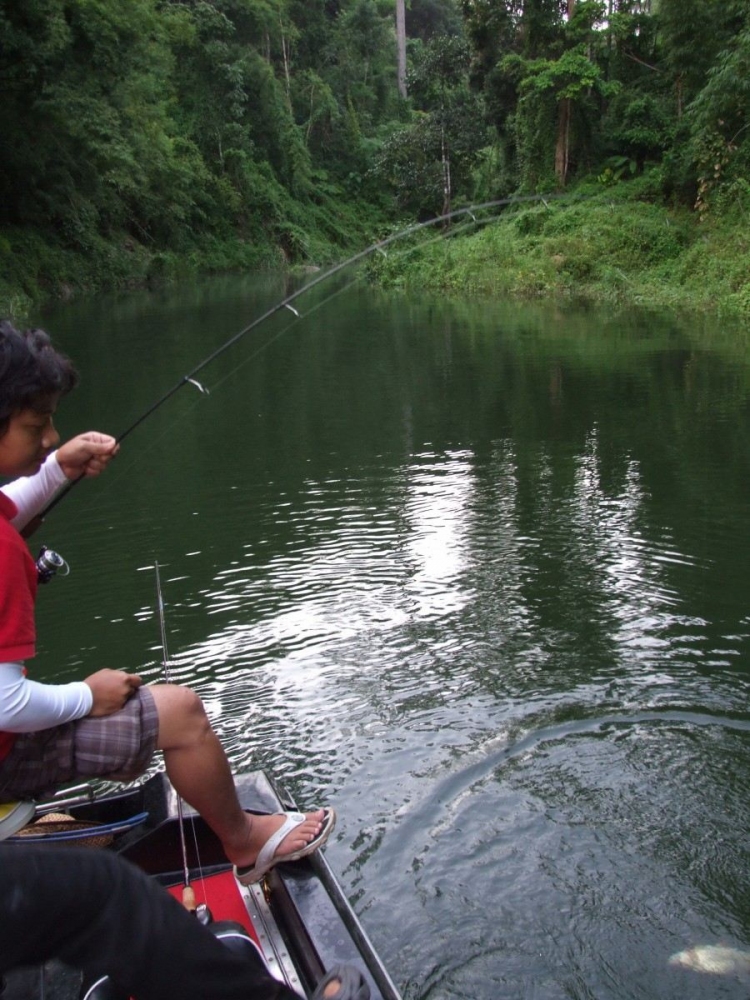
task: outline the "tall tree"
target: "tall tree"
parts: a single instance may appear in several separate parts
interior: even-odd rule
[[[750,12],[746,16],[746,27],[737,33],[718,56],[704,86],[686,111],[691,131],[690,149],[696,170],[698,182],[696,208],[704,215],[718,196],[734,187],[749,192],[750,160]]]
[[[399,93],[402,99],[406,99],[407,95],[406,68],[406,31],[405,0],[396,0],[396,21],[397,55],[398,64],[397,69],[397,81]]]
[[[566,95],[560,98],[558,105],[558,111],[557,134],[555,148],[555,175],[560,186],[564,187],[567,180],[570,157],[570,132],[572,113],[572,96]],[[575,0],[567,0],[567,16],[569,23],[575,11]]]
[[[672,81],[677,115],[681,116],[685,107],[699,91],[718,52],[728,40],[727,33],[727,19],[733,5],[720,0],[660,0],[656,17],[659,32],[658,37],[662,64]]]
[[[434,39],[426,45],[416,46],[410,80],[411,98],[417,109],[410,123],[396,130],[385,145],[379,160],[379,171],[394,187],[400,205],[421,216],[450,213],[456,192],[468,196],[472,168],[481,149],[487,145],[487,132],[480,100],[468,88],[468,70],[469,50],[464,38],[443,36]]]

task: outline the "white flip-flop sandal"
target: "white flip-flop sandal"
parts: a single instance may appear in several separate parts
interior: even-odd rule
[[[313,853],[325,844],[335,825],[336,815],[332,808],[326,808],[321,831],[317,836],[302,848],[296,851],[278,855],[274,853],[279,844],[295,829],[306,821],[306,815],[296,812],[274,814],[286,817],[284,823],[268,839],[259,852],[254,865],[234,869],[236,878],[242,885],[250,885],[259,882],[267,872],[280,863],[298,860]]]

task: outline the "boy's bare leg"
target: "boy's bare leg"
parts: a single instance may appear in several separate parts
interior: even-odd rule
[[[211,727],[200,698],[190,689],[174,685],[154,685],[149,688],[155,698],[159,719],[158,748],[164,752],[166,771],[175,789],[205,820],[221,840],[228,859],[239,867],[252,865],[264,843],[284,823],[280,816],[252,816],[244,812],[239,802],[228,761],[220,742]],[[284,854],[301,849],[319,834],[324,816],[323,810],[307,814],[306,822],[297,827],[279,844],[276,854]]]

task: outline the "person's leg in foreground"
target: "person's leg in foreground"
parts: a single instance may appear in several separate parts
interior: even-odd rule
[[[86,848],[61,848],[0,845],[0,973],[56,957],[93,979],[107,974],[122,993],[145,1000],[297,1000],[295,993],[269,975],[260,958],[254,963],[233,954],[160,886],[114,853]]]
[[[0,801],[41,797],[70,782],[99,777],[128,782],[138,779],[149,767],[155,750],[163,749],[167,774],[179,795],[202,815],[221,841],[227,858],[238,867],[238,877],[245,883],[257,882],[273,864],[310,854],[325,843],[335,824],[335,811],[328,808],[305,814],[253,815],[245,812],[240,804],[230,766],[223,747],[212,728],[201,699],[190,689],[171,685],[137,686],[119,711],[103,716],[91,715],[44,731],[18,734],[10,753],[0,763]]]
[[[251,949],[247,955],[234,954],[163,889],[134,866],[111,852],[86,848],[35,847],[0,845],[0,974],[55,957],[82,971],[90,982],[108,975],[118,992],[145,1000],[299,1000],[295,992],[272,977],[261,958]],[[335,1000],[368,1000],[369,990],[359,971],[350,967],[337,967],[318,985],[314,997]]]

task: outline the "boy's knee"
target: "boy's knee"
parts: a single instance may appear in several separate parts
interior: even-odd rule
[[[198,694],[189,688],[176,685],[159,685],[152,688],[156,703],[160,724],[168,720],[196,726],[202,729],[210,727],[203,703]]]

